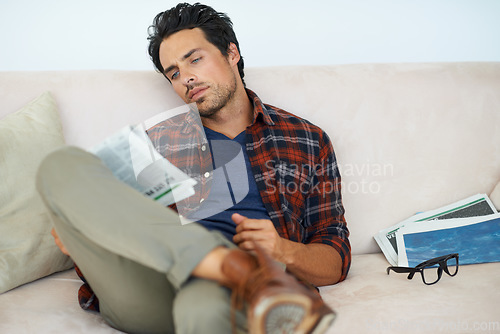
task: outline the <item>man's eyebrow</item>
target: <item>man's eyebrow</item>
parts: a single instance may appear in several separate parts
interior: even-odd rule
[[[195,48],[197,49],[193,49],[186,53],[182,58],[182,60],[186,60],[188,58],[194,53],[200,50],[200,48]],[[164,70],[164,74],[166,74],[173,70],[173,69],[177,67],[174,65],[172,65],[170,66]]]

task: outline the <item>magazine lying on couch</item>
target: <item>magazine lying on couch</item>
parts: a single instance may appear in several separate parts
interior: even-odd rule
[[[108,137],[100,143],[88,150],[99,157],[117,178],[143,194],[147,197],[159,202],[165,206],[173,204],[193,195],[195,191],[193,187],[197,182],[174,165],[157,151],[145,131],[153,126],[178,115],[189,112],[191,105],[182,106],[159,114],[139,124],[127,126]]]
[[[445,206],[434,210],[419,213],[395,225],[380,231],[374,236],[374,238],[384,254],[389,263],[394,266],[398,265],[401,266],[399,252],[402,249],[398,242],[398,233],[401,234],[400,230],[406,227],[413,227],[420,226],[421,231],[427,229],[430,225],[435,224],[439,221],[448,221],[447,224],[462,224],[454,219],[467,218],[471,219],[467,222],[480,221],[482,216],[490,215],[498,213],[496,209],[489,198],[486,194],[478,194],[467,198]]]
[[[433,222],[428,221],[417,224],[408,224],[398,230],[396,236],[398,247],[398,266],[413,267],[426,260],[448,254],[459,253],[459,264],[469,264],[493,262],[500,262],[500,213],[470,218],[457,218],[441,220]]]

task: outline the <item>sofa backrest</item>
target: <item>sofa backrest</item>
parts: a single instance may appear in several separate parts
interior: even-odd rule
[[[500,63],[435,63],[431,64],[376,64],[256,68],[247,68],[245,81],[264,101],[301,116],[322,127],[332,139],[342,174],[343,197],[354,254],[380,251],[372,238],[379,230],[393,225],[417,212],[433,209],[477,193],[489,193],[500,179]],[[162,76],[152,71],[78,71],[74,72],[0,72],[0,118],[16,110],[45,91],[51,91],[58,102],[67,143],[86,148],[92,146],[110,133],[128,124],[140,122],[160,112],[183,104]]]

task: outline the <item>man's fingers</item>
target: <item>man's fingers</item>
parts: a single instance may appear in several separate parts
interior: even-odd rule
[[[240,233],[244,231],[251,230],[257,230],[262,228],[262,224],[259,224],[252,220],[245,220],[245,221],[236,226],[236,233]]]
[[[255,246],[255,243],[252,241],[244,241],[246,242],[239,243],[238,246],[241,249],[246,251],[250,251],[254,250]]]
[[[251,231],[264,230],[275,230],[274,226],[271,221],[263,219],[252,219],[244,218],[244,219],[238,222],[236,228],[236,233],[239,233],[248,230],[248,231],[253,230]]]
[[[57,234],[54,228],[52,228],[51,233],[52,236],[54,237],[55,243],[60,249],[62,253],[68,256],[70,256],[69,253],[65,247],[62,243]]]
[[[256,234],[251,232],[245,231],[238,233],[233,237],[233,241],[235,244],[239,244],[244,242],[247,241],[251,241],[256,239]]]
[[[248,230],[237,233],[233,238],[234,243],[240,243],[240,242],[253,240],[254,241],[263,241],[270,240],[274,238],[274,234],[273,231],[269,231],[263,230],[257,231]]]

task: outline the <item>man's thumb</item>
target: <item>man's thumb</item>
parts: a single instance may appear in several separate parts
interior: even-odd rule
[[[235,224],[239,224],[245,219],[247,218],[237,213],[234,213],[231,217],[231,218]]]

